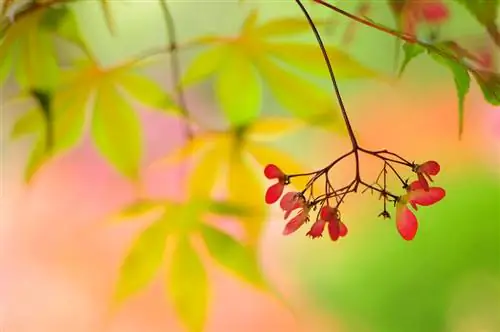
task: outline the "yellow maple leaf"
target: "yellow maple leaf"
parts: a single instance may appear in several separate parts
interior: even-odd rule
[[[101,154],[122,174],[132,179],[137,179],[142,157],[142,131],[137,114],[130,104],[132,99],[156,109],[163,110],[175,115],[180,113],[172,98],[155,82],[140,74],[136,71],[138,63],[134,62],[129,62],[110,68],[102,68],[91,60],[79,61],[72,69],[61,72],[60,84],[50,96],[53,100],[51,110],[51,125],[53,132],[53,146],[50,152],[57,153],[75,145],[79,142],[85,132],[85,122],[89,101],[95,96],[91,111],[91,132],[94,143]],[[44,136],[40,133],[46,130],[39,118],[31,116],[27,119],[23,117],[18,121],[27,122],[33,122],[28,127],[32,129],[32,133],[37,133],[38,141],[36,147],[44,145]],[[37,153],[38,158],[33,162],[39,166],[48,158],[42,158],[43,154]],[[35,167],[31,167],[26,177],[29,180],[33,174]]]
[[[188,188],[191,197],[210,197],[213,193],[214,186],[221,182],[226,183],[228,201],[240,203],[254,212],[251,216],[244,216],[239,218],[246,234],[246,240],[251,244],[256,244],[262,231],[267,216],[264,198],[266,180],[262,173],[265,165],[269,163],[277,163],[285,172],[296,173],[301,173],[305,170],[300,163],[295,161],[292,157],[265,143],[266,139],[268,140],[303,127],[303,121],[291,118],[270,117],[257,120],[243,130],[232,129],[220,132],[210,131],[201,134],[166,156],[155,162],[156,165],[169,165],[189,159],[195,162],[194,169],[190,175]],[[301,178],[297,178],[292,184],[298,188],[304,186],[306,182]]]

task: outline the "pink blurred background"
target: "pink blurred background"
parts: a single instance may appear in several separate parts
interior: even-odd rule
[[[86,139],[79,147],[51,161],[41,169],[29,187],[22,183],[22,174],[29,148],[29,140],[4,143],[1,207],[0,298],[1,327],[8,332],[130,332],[183,331],[170,303],[165,299],[163,288],[164,278],[161,272],[152,285],[128,301],[117,312],[110,312],[109,306],[120,263],[135,235],[149,223],[146,219],[117,224],[109,224],[109,217],[138,196],[136,189],[105,163]],[[386,148],[420,160],[438,158],[446,172],[441,176],[446,179],[459,176],[471,165],[481,165],[500,175],[500,109],[485,104],[476,86],[466,100],[465,132],[462,141],[457,140],[457,101],[451,77],[441,82],[428,84],[407,79],[393,86],[379,86],[348,94],[346,99],[355,128],[364,146],[375,149]],[[301,286],[299,276],[288,273],[291,266],[317,258],[308,256],[301,249],[316,245],[303,236],[283,237],[281,216],[274,207],[261,246],[260,256],[266,274],[289,302],[292,311],[270,295],[263,294],[220,270],[209,260],[205,260],[212,285],[212,296],[206,332],[284,331],[319,332],[344,331],[342,323],[335,315],[322,314],[312,296]],[[146,138],[147,153],[145,166],[182,143],[181,123],[149,110],[140,109]],[[312,170],[349,149],[349,142],[342,136],[315,131],[304,135],[304,141],[283,142],[294,148],[296,158]],[[175,196],[183,181],[175,171],[145,167],[143,178],[145,193],[156,197]],[[215,108],[194,93],[188,101],[192,107],[213,112]],[[355,199],[342,212],[354,221],[360,212]],[[336,253],[332,260],[341,259],[350,254],[341,243],[333,249]],[[362,229],[364,221],[360,219],[350,227],[351,236]],[[3,140],[13,120],[10,116],[3,120]],[[366,172],[376,172],[375,165],[368,162]],[[106,40],[102,38],[95,44],[105,50]],[[349,177],[348,173],[339,172],[338,178]]]
[[[127,302],[118,312],[110,313],[108,307],[120,262],[133,237],[148,221],[135,221],[118,225],[107,223],[108,217],[134,198],[134,188],[115,173],[87,143],[45,165],[29,188],[20,182],[26,151],[17,149],[23,144],[11,142],[4,158],[4,173],[2,205],[2,248],[0,282],[1,304],[4,309],[4,326],[8,332],[111,331],[182,331],[169,303],[164,299],[161,276],[147,289]],[[364,94],[363,101],[350,107],[369,110],[352,117],[362,141],[372,148],[386,147],[416,157],[439,156],[443,166],[451,172],[460,172],[460,165],[468,164],[472,159],[498,170],[499,113],[482,103],[476,91],[468,106],[468,112],[475,115],[468,117],[463,141],[456,140],[456,98],[449,89],[426,93],[426,100],[416,101],[411,93],[389,93],[383,106],[376,104],[381,94]],[[297,311],[296,317],[275,299],[259,292],[215,268],[209,263],[213,297],[206,331],[332,331],[337,324],[333,318],[315,314],[314,305],[297,285],[295,276],[284,274],[287,265],[294,264],[293,259],[308,259],[293,256],[287,251],[298,239],[281,236],[282,223],[274,217],[269,222],[262,244],[261,257],[266,273]],[[163,132],[180,132],[180,123],[143,109],[142,116],[146,130],[149,161],[179,145],[179,139],[163,140]],[[146,187],[155,196],[172,196],[180,181],[164,170],[154,170],[144,174]],[[330,145],[332,157],[342,152],[343,140],[335,137]],[[343,212],[354,217],[356,210]]]

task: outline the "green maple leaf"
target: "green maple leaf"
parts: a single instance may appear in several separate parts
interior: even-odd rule
[[[188,67],[182,79],[182,84],[188,86],[199,82],[210,77],[215,77],[215,93],[222,110],[233,126],[248,124],[257,118],[261,110],[263,84],[268,85],[276,99],[285,109],[305,120],[324,127],[339,129],[341,123],[338,110],[331,92],[289,70],[286,66],[292,66],[314,76],[327,79],[328,73],[321,51],[317,45],[292,42],[285,42],[275,39],[279,37],[289,37],[299,33],[310,32],[310,27],[304,19],[286,18],[268,22],[261,25],[257,25],[257,12],[253,11],[244,22],[239,35],[230,37],[222,36],[205,36],[196,41],[201,44],[211,46],[196,57]],[[371,78],[379,76],[376,72],[364,66],[342,51],[332,46],[327,46],[327,51],[339,77],[350,78]]]
[[[399,70],[399,76],[401,76],[410,62],[415,58],[424,53],[425,53],[426,49],[420,45],[419,44],[411,43],[406,43],[404,44],[403,45],[404,57],[403,61]]]
[[[431,56],[439,63],[443,65],[448,68],[451,72],[453,76],[455,84],[458,100],[458,111],[459,119],[458,123],[459,131],[459,136],[460,138],[463,132],[464,118],[464,102],[465,98],[469,91],[470,85],[470,76],[467,68],[456,62],[447,58],[442,57],[438,56],[434,53],[431,53]]]
[[[453,76],[458,99],[458,130],[460,139],[463,132],[464,120],[464,101],[469,91],[470,87],[471,76],[474,77],[482,92],[485,100],[489,103],[496,106],[500,105],[500,75],[497,73],[489,72],[477,69],[474,63],[475,59],[471,58],[471,54],[454,42],[450,41],[446,41],[437,44],[413,43],[405,43],[403,46],[405,57],[400,69],[400,76],[411,61],[421,54],[426,53],[438,63],[444,66],[450,70]]]
[[[487,101],[491,104],[496,106],[500,106],[500,74],[496,73],[480,71],[476,71],[472,73],[476,81],[479,85],[486,101]]]

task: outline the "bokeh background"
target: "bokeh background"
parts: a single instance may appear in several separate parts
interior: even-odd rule
[[[209,265],[212,293],[206,331],[215,332],[277,331],[470,332],[500,332],[500,109],[484,102],[475,84],[466,100],[465,130],[461,141],[457,135],[457,101],[451,74],[425,56],[414,60],[400,80],[339,80],[353,122],[363,145],[372,149],[387,148],[419,161],[437,159],[443,168],[436,181],[447,190],[447,197],[435,206],[418,210],[420,229],[414,241],[406,243],[398,235],[393,221],[377,218],[379,206],[376,197],[360,195],[350,197],[342,213],[351,233],[343,240],[334,244],[327,238],[312,241],[304,236],[305,230],[289,238],[281,235],[284,223],[274,207],[261,242],[259,256],[267,276],[287,301],[287,306],[272,296],[261,292]],[[99,157],[87,140],[71,151],[52,160],[41,169],[29,186],[23,184],[23,171],[30,145],[30,140],[10,141],[7,135],[14,120],[25,108],[8,100],[16,88],[7,84],[3,87],[2,136],[0,292],[1,328],[9,332],[90,332],[183,331],[183,327],[163,293],[163,280],[160,276],[148,287],[125,303],[118,311],[110,312],[109,305],[120,264],[133,238],[148,223],[140,220],[117,225],[106,223],[107,218],[136,197],[134,188]],[[112,64],[164,43],[166,35],[158,4],[153,1],[117,1],[110,3],[117,23],[117,35],[109,35],[98,2],[84,1],[74,5],[79,24],[89,45],[103,64]],[[170,5],[176,21],[180,41],[211,33],[232,35],[252,8],[258,8],[262,21],[283,16],[300,17],[300,11],[292,1],[231,2],[219,1],[171,1]],[[306,128],[275,143],[312,171],[350,148],[345,134]],[[394,70],[394,39],[360,25],[352,42],[342,47],[365,65],[391,76]],[[146,164],[164,155],[183,142],[183,129],[180,122],[142,107],[139,111],[145,131],[147,151]],[[442,33],[472,46],[485,37],[481,28],[464,9],[450,2],[452,18],[443,28]],[[151,195],[162,196],[174,195],[185,180],[167,169],[145,167],[142,178]],[[221,118],[207,85],[188,90],[188,105],[211,123],[217,124]],[[332,24],[324,34],[329,43],[340,45],[348,20],[315,6],[311,10],[315,17],[332,19]],[[171,87],[167,61],[150,67],[149,74],[167,87]],[[379,22],[392,22],[385,2],[373,2],[371,16]],[[263,114],[281,114],[272,100],[265,100]],[[187,64],[196,52],[182,52],[183,65]],[[351,9],[357,5],[349,1],[337,1],[342,8]],[[337,178],[348,178],[348,174],[338,173]],[[303,41],[315,42],[310,34]]]

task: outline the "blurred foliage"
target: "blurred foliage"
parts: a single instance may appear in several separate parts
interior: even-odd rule
[[[210,196],[215,188],[216,184],[222,181],[227,184],[227,199],[250,206],[255,213],[253,216],[240,218],[246,233],[247,241],[257,245],[266,219],[266,210],[262,203],[262,196],[255,193],[263,192],[265,188],[259,179],[260,167],[257,174],[252,164],[256,162],[263,168],[269,161],[282,165],[291,171],[299,173],[304,171],[304,167],[287,154],[265,143],[278,136],[297,129],[303,125],[300,121],[289,118],[262,118],[247,126],[232,128],[224,132],[210,131],[198,135],[192,140],[158,161],[161,164],[172,165],[180,162],[197,158],[194,168],[189,176],[188,187],[194,197],[203,197]],[[305,185],[305,181],[301,179],[293,184],[298,187]]]
[[[138,182],[144,153],[142,127],[133,102],[163,112],[166,117],[184,117],[190,110],[181,108],[179,101],[183,90],[212,79],[215,98],[227,122],[225,130],[215,130],[192,119],[184,119],[187,124],[196,126],[198,134],[160,160],[167,164],[192,163],[193,169],[189,172],[188,199],[182,201],[141,199],[125,207],[119,214],[118,220],[142,217],[156,210],[160,214],[136,238],[125,257],[115,291],[115,303],[119,304],[145,288],[158,274],[169,255],[165,286],[167,294],[185,325],[190,331],[203,331],[210,299],[210,281],[206,272],[203,252],[224,269],[261,290],[276,295],[261,271],[258,259],[258,245],[268,214],[263,202],[262,166],[270,163],[279,165],[291,173],[306,172],[305,165],[269,143],[308,125],[342,133],[343,123],[332,93],[323,89],[317,82],[330,80],[321,51],[317,45],[298,42],[293,39],[302,34],[312,34],[305,18],[284,17],[260,23],[257,10],[250,11],[236,35],[201,35],[188,45],[204,47],[187,66],[172,92],[168,91],[142,71],[150,58],[161,53],[182,52],[184,43],[172,40],[161,48],[111,66],[102,66],[83,37],[75,13],[75,0],[4,0],[0,22],[0,83],[14,82],[19,96],[35,103],[13,125],[10,136],[15,139],[28,135],[34,137],[33,149],[25,168],[25,180],[30,181],[39,169],[54,156],[78,145],[89,131],[96,148],[113,167],[127,179]],[[429,314],[425,331],[438,331],[442,325],[446,286],[458,266],[464,271],[471,266],[491,267],[493,257],[477,257],[464,245],[489,246],[496,239],[491,225],[466,227],[465,221],[486,220],[494,210],[488,205],[493,196],[478,192],[471,195],[475,187],[460,189],[469,199],[458,203],[456,221],[448,213],[437,227],[450,228],[448,249],[442,247],[442,236],[434,238],[429,234],[410,255],[412,264],[398,253],[389,253],[378,260],[375,251],[360,256],[359,276],[347,279],[346,286],[336,289],[329,281],[319,294],[332,309],[342,302],[342,307],[361,312],[382,331],[413,331],[415,320]],[[478,65],[477,59],[455,41],[418,41],[401,45],[405,56],[399,72],[403,72],[412,59],[426,52],[435,60],[449,68],[453,76],[459,101],[459,129],[463,128],[464,99],[470,88],[472,75],[482,90],[486,101],[494,105],[500,105],[500,75]],[[342,49],[326,43],[326,49],[339,79],[374,79],[386,82],[393,78],[366,66]],[[456,1],[463,4],[498,45],[497,1]],[[235,219],[245,232],[241,240],[207,222],[207,215]],[[264,95],[267,90],[289,117],[262,116]],[[432,266],[431,277],[423,278],[419,285],[406,286],[406,277],[423,265]],[[100,0],[103,17],[110,32],[116,36],[116,16],[107,0]],[[402,265],[398,271],[369,270],[382,259]],[[412,0],[387,1],[398,23],[403,7]],[[59,45],[75,47],[80,55],[68,58]],[[347,286],[360,280],[379,292],[366,293],[364,288]],[[213,199],[220,184],[225,184],[225,198],[220,200]],[[397,35],[398,31],[370,21],[372,26]],[[472,203],[479,207],[475,210],[463,211],[459,205]],[[317,19],[316,25],[321,29],[328,23]],[[298,180],[293,182],[298,188],[306,185]],[[433,255],[427,255],[429,248],[434,248]],[[460,258],[464,263],[452,266]],[[395,288],[382,287],[388,282]],[[431,307],[423,308],[424,303],[432,303]],[[383,273],[378,279],[375,272]]]
[[[463,133],[464,106],[464,101],[466,96],[469,91],[471,79],[469,73],[472,74],[482,91],[486,101],[493,105],[500,106],[500,74],[474,68],[465,62],[469,56],[467,51],[461,48],[454,42],[450,41],[437,44],[423,44],[405,43],[403,46],[405,56],[399,72],[401,75],[408,64],[416,57],[426,52],[436,61],[449,69],[453,76],[457,93],[459,106],[458,110],[459,116],[459,136]]]
[[[206,316],[209,294],[209,285],[204,264],[198,254],[193,240],[201,236],[202,241],[212,259],[218,264],[243,280],[262,290],[270,289],[262,273],[254,248],[237,240],[229,234],[209,224],[204,223],[204,218],[207,214],[240,217],[252,216],[255,212],[247,206],[226,201],[203,200],[193,197],[186,203],[178,203],[167,201],[140,200],[127,206],[118,214],[118,220],[123,221],[131,217],[136,217],[154,210],[161,211],[160,215],[147,227],[136,238],[124,260],[115,292],[115,299],[117,304],[138,292],[150,283],[157,274],[163,263],[167,242],[174,242],[174,248],[166,279],[166,289],[180,317],[192,331],[202,331]]]
[[[214,45],[212,48],[201,53],[188,68],[183,80],[185,87],[211,76],[216,75],[214,90],[218,100],[229,121],[235,125],[242,125],[255,119],[261,110],[262,89],[260,80],[257,76],[257,71],[278,102],[294,115],[312,124],[338,130],[340,123],[339,112],[332,102],[331,94],[313,83],[292,72],[289,68],[299,69],[327,80],[328,76],[321,51],[317,45],[279,41],[280,37],[291,37],[311,31],[308,22],[302,19],[288,18],[272,21],[261,25],[257,24],[258,18],[257,11],[252,11],[244,22],[239,35],[235,36],[203,36],[196,41],[203,45]],[[381,75],[359,63],[343,51],[332,46],[328,46],[328,53],[331,60],[342,65],[338,67],[337,76],[344,78],[375,78]]]

